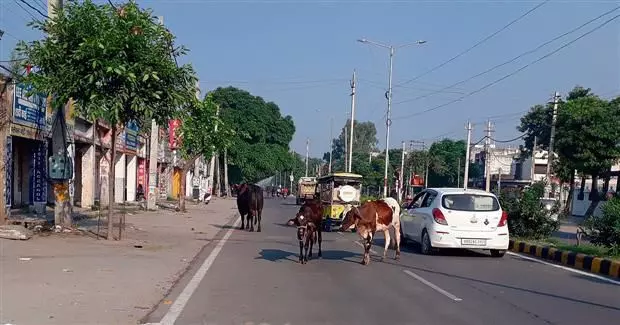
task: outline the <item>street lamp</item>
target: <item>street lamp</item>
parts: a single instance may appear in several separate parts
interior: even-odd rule
[[[389,73],[388,90],[386,93],[387,103],[386,126],[386,141],[385,158],[384,181],[384,188],[383,193],[384,197],[388,197],[387,187],[388,172],[389,160],[389,140],[391,121],[392,89],[393,56],[396,49],[398,49],[414,45],[420,45],[427,42],[423,40],[419,40],[415,42],[403,44],[398,46],[388,45],[376,42],[363,38],[358,40],[358,42],[377,46],[384,48],[389,49]]]

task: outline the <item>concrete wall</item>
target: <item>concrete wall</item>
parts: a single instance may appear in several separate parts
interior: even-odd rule
[[[135,201],[136,197],[137,179],[137,157],[132,155],[126,155],[127,162],[126,171],[126,177],[127,187],[126,189],[127,193],[126,197],[128,201]]]
[[[125,201],[125,190],[126,168],[126,158],[125,154],[117,153],[118,159],[115,163],[114,167],[115,169],[115,182],[114,187],[115,185],[114,201],[117,203],[121,203]]]
[[[94,205],[95,195],[96,180],[99,176],[95,167],[96,155],[95,146],[90,145],[84,150],[82,150],[80,159],[81,165],[80,177],[81,181],[80,198],[79,198],[82,207],[90,207]]]
[[[100,201],[101,206],[105,206],[109,205],[108,176],[110,165],[109,161],[110,157],[110,151],[105,149],[105,153],[100,157],[99,162],[100,167],[99,176],[99,186],[96,188],[99,189],[99,195]]]

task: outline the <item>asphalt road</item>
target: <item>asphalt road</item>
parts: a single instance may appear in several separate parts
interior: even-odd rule
[[[210,324],[222,325],[227,324],[291,324],[423,324],[436,325],[527,324],[614,324],[620,319],[620,285],[509,255],[499,259],[470,251],[443,252],[436,256],[419,255],[416,245],[406,244],[400,261],[393,260],[394,250],[389,251],[388,259],[381,262],[376,254],[382,252],[383,239],[376,239],[371,263],[367,266],[360,265],[362,247],[355,243],[359,239],[355,233],[340,234],[336,232],[324,234],[322,259],[312,259],[305,265],[298,264],[298,245],[295,238],[295,228],[283,225],[297,210],[293,200],[267,199],[263,215],[263,233],[234,230],[230,237],[208,246],[191,269],[147,320],[157,324],[165,315],[177,325]],[[192,277],[210,254],[212,263],[203,277],[194,279],[195,291],[189,296],[186,288]],[[221,249],[214,261],[211,251]],[[229,230],[230,226],[223,226],[222,237]],[[177,303],[187,298],[186,304]]]

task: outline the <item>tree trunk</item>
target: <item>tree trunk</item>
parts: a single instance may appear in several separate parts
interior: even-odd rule
[[[117,142],[116,136],[117,126],[112,124],[111,129],[112,136],[111,141],[110,165],[108,172],[108,196],[109,198],[107,216],[107,240],[113,240],[113,214],[114,194],[115,178],[116,140]]]
[[[569,185],[569,193],[564,206],[563,213],[563,214],[567,216],[571,216],[572,214],[572,203],[574,195],[575,185],[574,169],[573,171],[572,169],[572,175]]]
[[[194,155],[190,160],[186,160],[183,165],[181,169],[181,176],[180,174],[181,180],[180,188],[179,203],[179,211],[182,212],[186,212],[185,198],[186,182],[186,175],[189,170],[193,164],[195,164],[197,159],[201,156],[199,155]]]
[[[219,158],[220,158],[218,153],[216,153],[215,158],[215,162],[214,183],[214,189],[217,197],[221,197],[221,189],[220,185],[221,181],[220,166]]]
[[[578,200],[584,200],[585,196],[584,191],[585,193],[585,182],[586,180],[584,175],[581,176],[580,190],[578,196]]]
[[[227,153],[227,149],[224,149],[224,163],[223,161],[224,169],[224,184],[226,191],[226,195],[227,197],[231,197],[230,186],[229,187],[228,174],[228,164]]]

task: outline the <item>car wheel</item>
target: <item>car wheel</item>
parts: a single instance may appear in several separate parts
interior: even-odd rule
[[[506,251],[507,250],[499,250],[491,249],[490,252],[492,257],[499,258],[503,257],[505,255]]]
[[[421,246],[421,253],[425,255],[432,255],[433,251],[433,249],[432,245],[430,241],[430,237],[427,232],[428,231],[424,230],[422,235]]]

